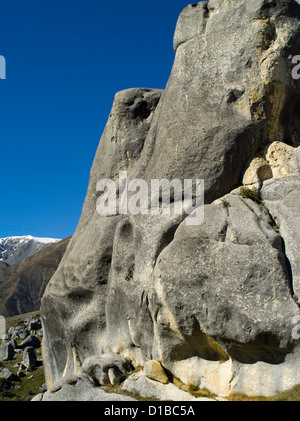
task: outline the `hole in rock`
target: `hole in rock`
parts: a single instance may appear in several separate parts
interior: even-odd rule
[[[130,282],[133,278],[135,269],[135,265],[134,263],[132,264],[131,265],[128,270],[126,278],[125,278],[127,282]]]
[[[107,254],[109,255],[105,255],[99,260],[98,271],[98,283],[101,285],[106,285],[108,282],[109,273],[111,268],[112,256],[111,254]]]
[[[133,228],[130,222],[128,222],[128,221],[124,223],[120,230],[120,237],[128,240],[129,239],[132,237],[133,233]]]
[[[148,118],[151,113],[151,110],[149,104],[145,101],[141,101],[143,102],[138,103],[136,107],[135,107],[133,111],[133,115],[135,119],[139,118],[142,120],[144,120]]]

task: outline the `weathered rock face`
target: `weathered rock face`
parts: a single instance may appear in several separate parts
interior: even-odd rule
[[[293,290],[297,297],[300,297],[300,219],[299,209],[300,203],[300,176],[295,174],[287,177],[267,181],[262,188],[262,197],[277,224],[280,228],[280,232],[285,242],[286,254],[289,260],[291,273],[293,281]]]
[[[265,147],[263,151],[260,152],[260,156],[254,158],[251,162],[244,175],[243,182],[244,185],[249,186],[261,187],[262,182],[272,178],[276,178],[290,175],[298,171],[298,165],[296,151],[298,150],[282,142],[275,141]]]
[[[145,89],[131,89],[117,94],[91,170],[90,182],[80,222],[57,271],[48,286],[42,301],[44,361],[49,385],[57,381],[63,376],[79,372],[85,359],[112,352],[121,354],[135,365],[143,365],[150,360],[160,361],[164,367],[187,383],[197,384],[219,394],[227,394],[234,391],[251,394],[273,394],[300,382],[300,378],[293,366],[298,362],[297,342],[292,336],[294,316],[299,315],[299,307],[292,295],[299,290],[299,265],[295,242],[299,248],[298,236],[289,231],[289,223],[295,208],[282,209],[272,185],[276,177],[292,173],[299,183],[297,152],[292,166],[290,157],[283,161],[290,171],[282,172],[270,145],[288,144],[284,151],[300,146],[300,86],[292,77],[291,57],[300,51],[300,6],[297,1],[235,0],[211,0],[186,7],[179,18],[174,38],[175,62],[165,91]],[[120,169],[128,172],[128,179],[142,179],[150,184],[151,179],[205,179],[205,203],[204,222],[197,227],[185,225],[185,215],[126,215],[100,216],[96,209],[99,193],[95,187],[100,179],[117,180]],[[241,185],[247,169],[262,151],[271,163],[269,176],[258,178],[263,200],[270,211],[249,199],[242,199],[233,189]],[[299,225],[295,222],[292,229],[299,232]],[[261,186],[267,178],[266,187]],[[278,214],[273,217],[273,208]]]

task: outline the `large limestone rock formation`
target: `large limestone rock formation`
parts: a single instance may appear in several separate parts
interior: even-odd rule
[[[44,328],[44,357],[48,384],[53,384],[64,376],[78,373],[87,358],[112,352],[120,354],[136,366],[155,360],[185,383],[196,384],[224,397],[234,391],[251,395],[271,395],[300,383],[299,362],[299,345],[293,334],[295,316],[299,315],[299,233],[298,215],[299,203],[299,160],[292,161],[291,155],[300,144],[300,85],[292,76],[292,57],[300,52],[300,4],[295,0],[212,0],[188,6],[179,17],[174,39],[175,61],[166,90],[130,89],[117,94],[92,167],[89,186],[80,222],[57,271],[48,286],[42,301],[42,316]],[[204,222],[197,226],[186,225],[186,215],[118,214],[111,216],[100,215],[95,208],[101,193],[96,189],[99,179],[118,180],[119,171],[127,171],[129,180],[142,179],[150,184],[151,179],[205,179],[205,197]],[[241,197],[236,189],[244,182],[258,186],[264,203]],[[267,171],[252,162],[260,158]],[[287,158],[278,161],[277,154]]]

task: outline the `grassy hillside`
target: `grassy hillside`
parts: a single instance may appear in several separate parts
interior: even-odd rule
[[[39,252],[31,256],[12,266],[1,268],[0,289],[0,314],[6,317],[38,310],[40,306],[41,297],[49,281],[54,274],[63,256],[70,239],[70,237],[56,243],[52,244],[46,247]]]

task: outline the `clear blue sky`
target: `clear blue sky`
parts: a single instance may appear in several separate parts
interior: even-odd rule
[[[0,237],[30,234],[36,236],[64,238],[74,233],[80,216],[88,184],[89,174],[95,153],[109,114],[115,93],[120,90],[133,87],[165,88],[174,60],[172,41],[177,19],[182,9],[191,2],[184,0],[129,0],[125,1],[75,0],[2,0],[0,11],[0,55],[5,56],[7,68],[7,79],[0,82],[1,148],[1,182]]]

